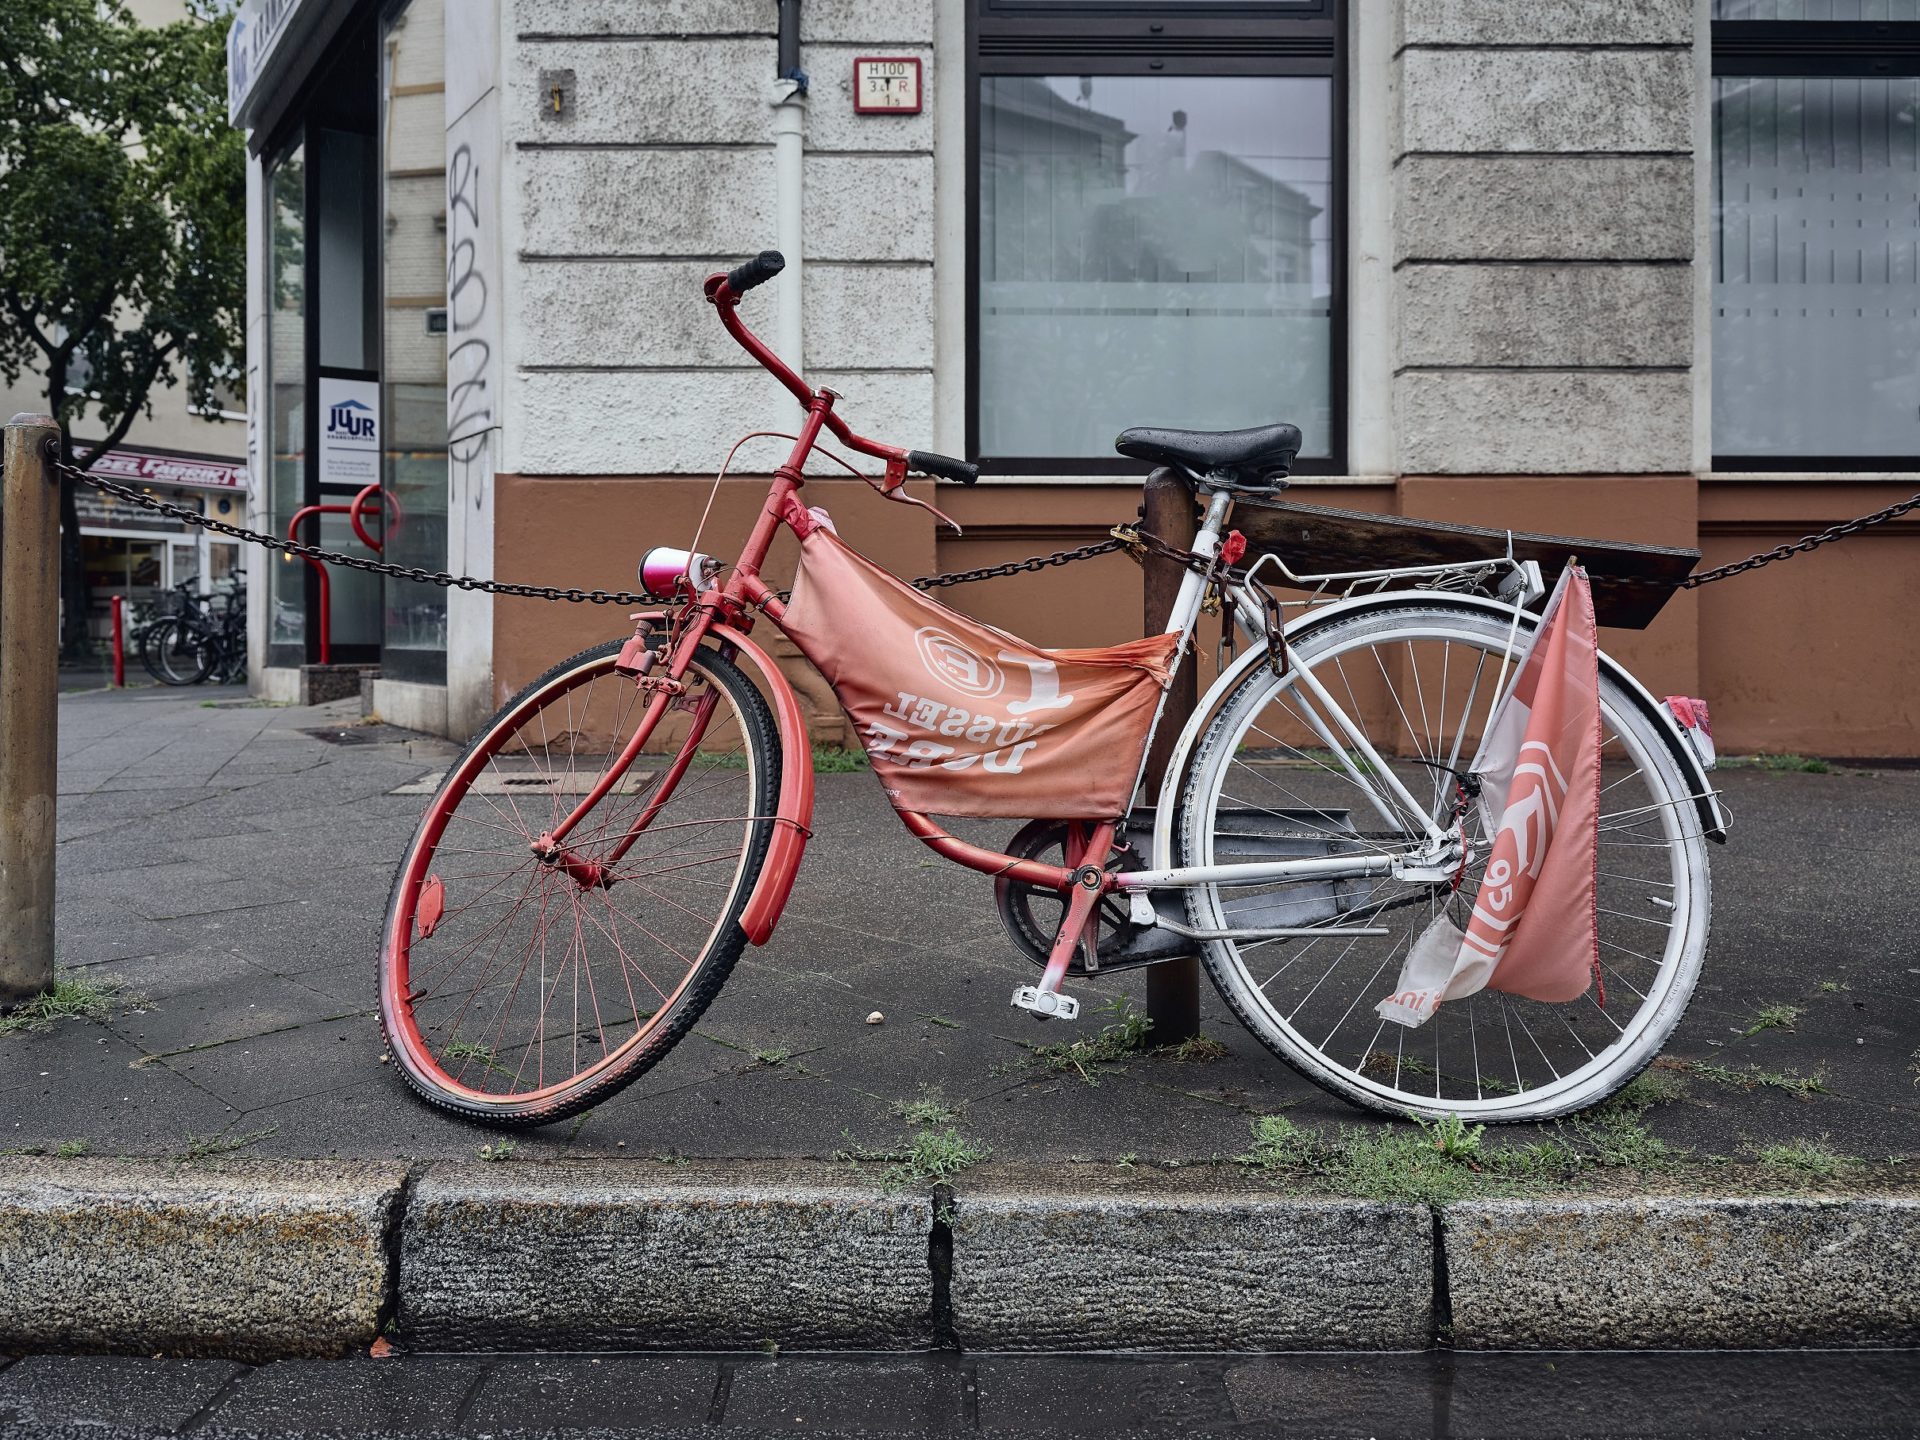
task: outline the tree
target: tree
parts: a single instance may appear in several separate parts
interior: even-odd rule
[[[244,140],[226,121],[225,36],[228,21],[194,0],[190,19],[152,29],[138,25],[118,0],[5,0],[0,5],[0,371],[11,385],[29,370],[45,377],[48,410],[60,425],[64,459],[84,469],[124,438],[137,416],[150,412],[155,387],[185,383],[191,404],[212,409],[217,389],[237,379],[244,367],[245,226]],[[70,654],[83,648],[88,603],[74,485],[67,482],[61,495],[63,647]],[[70,428],[92,411],[104,437],[76,455]]]

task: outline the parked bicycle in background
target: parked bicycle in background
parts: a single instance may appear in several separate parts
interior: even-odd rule
[[[161,616],[135,634],[141,657],[147,671],[163,684],[183,686],[206,682],[233,683],[245,679],[247,662],[245,586],[237,580],[223,582],[209,595],[198,594],[192,578],[175,585],[155,606]]]

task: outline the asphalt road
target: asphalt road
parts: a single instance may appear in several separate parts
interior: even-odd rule
[[[1886,1352],[1284,1355],[1107,1356],[925,1355],[906,1356],[430,1355],[336,1362],[283,1362],[252,1369],[215,1361],[33,1356],[0,1367],[0,1432],[20,1436],[277,1436],[286,1435],[689,1436],[706,1434],[1084,1436],[1308,1435],[1321,1436],[1907,1436],[1920,1429],[1912,1398],[1920,1387],[1920,1351]]]

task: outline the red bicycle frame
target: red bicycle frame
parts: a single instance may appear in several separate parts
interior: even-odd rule
[[[565,839],[621,779],[639,755],[677,694],[695,649],[712,639],[731,656],[744,655],[762,673],[774,702],[783,752],[782,784],[774,833],[759,882],[741,918],[742,928],[757,945],[769,937],[791,887],[808,836],[812,805],[812,756],[803,715],[788,683],[766,653],[748,638],[756,611],[780,625],[785,606],[759,573],[796,493],[804,483],[804,467],[824,430],[849,449],[887,462],[875,489],[895,500],[907,477],[910,451],[859,435],[833,409],[837,394],[826,386],[814,390],[739,319],[737,296],[724,273],[709,277],[704,290],[730,335],[805,406],[805,417],[788,458],[775,471],[762,509],[724,584],[706,589],[675,613],[643,612],[623,662],[650,700],[632,735],[607,770],[568,815],[534,842],[533,851],[583,884],[606,883],[612,868],[657,814],[691,760],[704,731],[705,714],[698,712],[658,786],[655,802],[639,816],[609,856],[594,861],[568,850]],[[1085,843],[1063,866],[992,851],[957,838],[926,813],[900,811],[907,830],[948,860],[986,874],[1071,894],[1066,921],[1048,967],[1043,987],[1056,989],[1100,897],[1115,886],[1104,865],[1116,829],[1112,823],[1084,827]],[[651,637],[664,624],[670,638],[662,645]]]

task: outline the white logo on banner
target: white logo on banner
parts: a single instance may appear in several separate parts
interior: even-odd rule
[[[934,678],[975,699],[991,698],[999,693],[1004,683],[1004,675],[994,663],[978,655],[949,633],[936,627],[923,627],[915,632],[914,640],[923,665]]]

